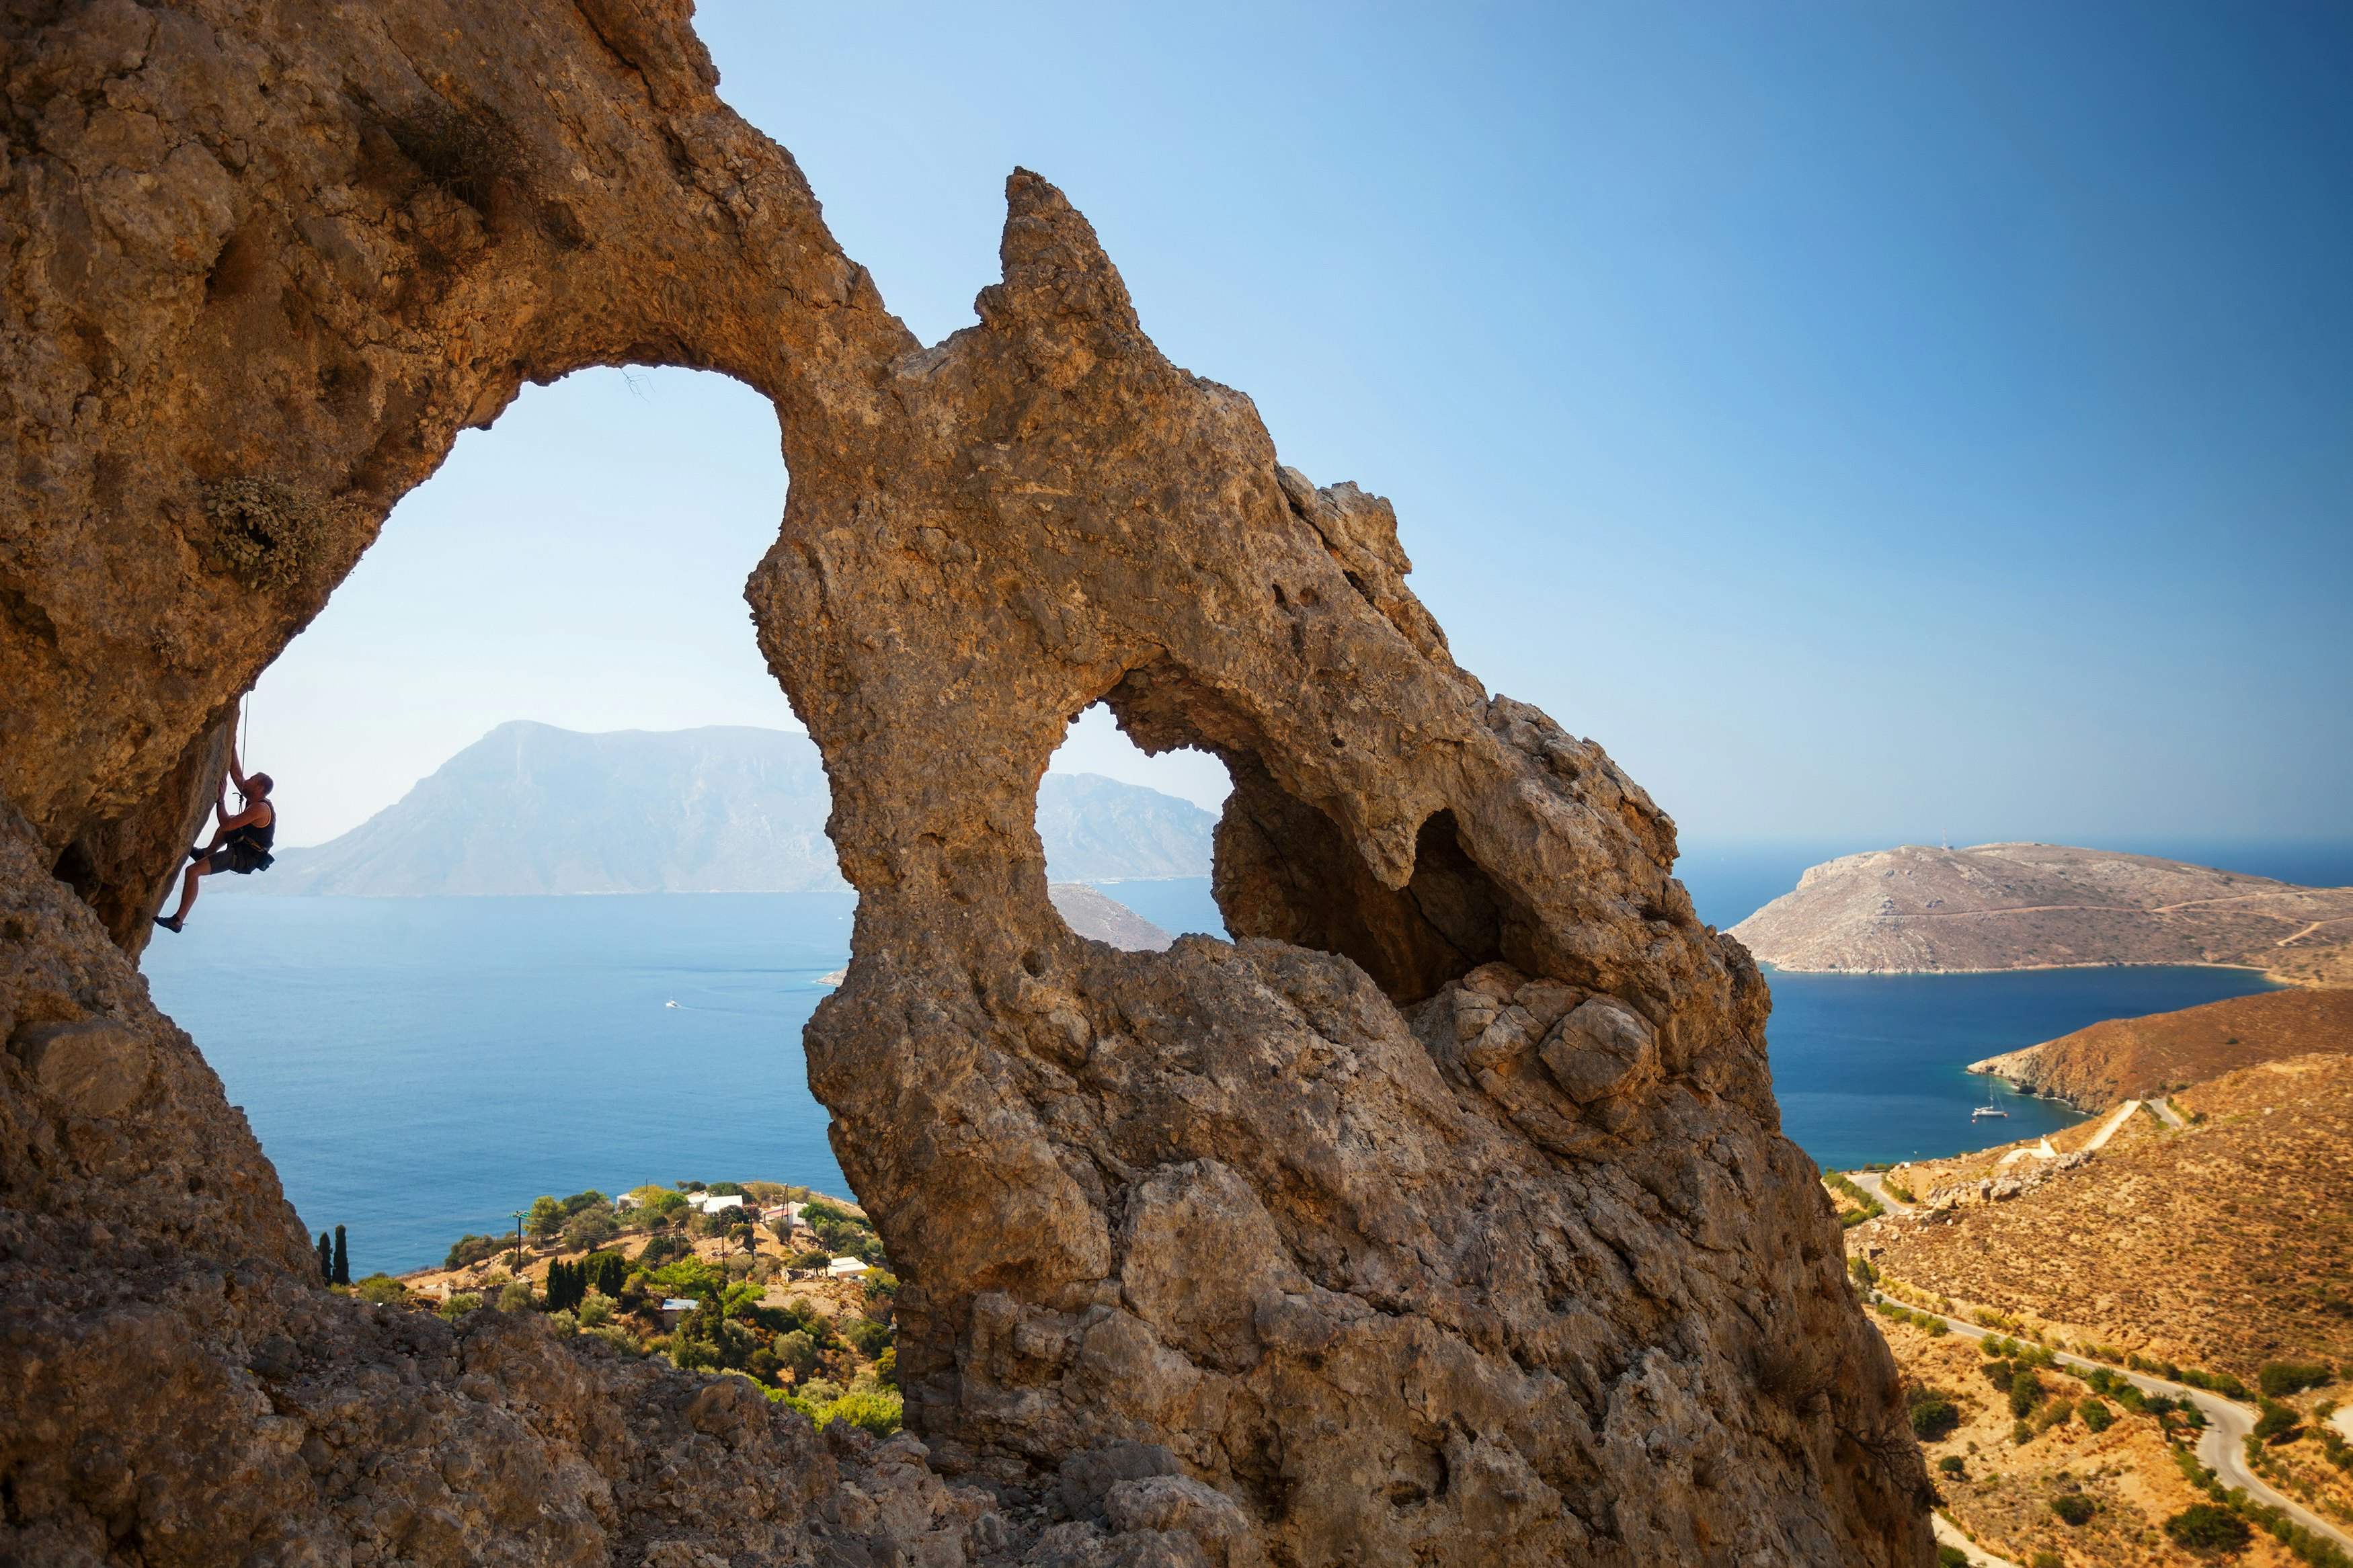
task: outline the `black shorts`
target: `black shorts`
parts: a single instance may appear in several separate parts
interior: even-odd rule
[[[241,843],[227,843],[209,852],[206,858],[207,874],[216,874],[225,871],[246,875],[267,867],[273,858],[269,853],[248,844]]]

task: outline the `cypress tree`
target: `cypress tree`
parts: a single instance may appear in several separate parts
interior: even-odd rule
[[[332,1283],[333,1275],[331,1241],[327,1233],[321,1232],[317,1239],[317,1257],[322,1283]]]
[[[340,1224],[334,1227],[332,1258],[332,1283],[349,1286],[351,1279],[345,1226]]]

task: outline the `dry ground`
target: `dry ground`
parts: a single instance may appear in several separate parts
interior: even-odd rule
[[[2012,1415],[1981,1371],[1985,1359],[1976,1342],[1954,1334],[1932,1339],[1915,1327],[1874,1318],[1886,1334],[1907,1385],[1933,1385],[1952,1394],[1963,1411],[1963,1422],[1947,1438],[1922,1445],[1948,1515],[1987,1550],[2023,1565],[2039,1552],[2054,1552],[2068,1568],[2154,1565],[2195,1568],[2213,1561],[2181,1550],[2162,1534],[2163,1521],[2204,1497],[2192,1489],[2173,1459],[2155,1418],[2116,1409],[2116,1421],[2096,1436],[2076,1420],[2053,1426],[2021,1448],[2011,1442]],[[2288,1568],[2295,1560],[2267,1537],[2232,1561],[2247,1568]],[[2071,1491],[2091,1499],[2096,1510],[2086,1524],[2071,1527],[2052,1510],[2052,1500]],[[2071,1399],[2088,1392],[2076,1381],[2045,1371],[2042,1381]],[[1937,1468],[1947,1455],[1960,1458],[1966,1474],[1957,1479]]]
[[[2138,1111],[2090,1163],[2010,1202],[1970,1202],[1947,1215],[1884,1218],[1850,1232],[1851,1246],[1873,1258],[1895,1279],[1956,1301],[2052,1325],[2067,1339],[2106,1344],[2187,1366],[2232,1373],[2252,1385],[2260,1364],[2275,1360],[2353,1360],[2353,1058],[2318,1054],[2251,1067],[2172,1096],[2191,1124],[2178,1132]],[[1995,1169],[1999,1151],[1914,1166],[1896,1173],[1919,1197]],[[2052,1141],[2063,1150],[2089,1138],[2089,1124]]]

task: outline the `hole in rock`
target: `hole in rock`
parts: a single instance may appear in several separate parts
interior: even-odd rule
[[[1481,963],[1511,956],[1528,967],[1534,924],[1463,848],[1451,813],[1440,811],[1423,824],[1418,835],[1416,869],[1405,889],[1382,887],[1340,827],[1322,809],[1288,793],[1261,760],[1270,744],[1252,721],[1182,672],[1161,665],[1131,671],[1106,699],[1125,729],[1161,752],[1190,747],[1220,759],[1231,784],[1216,833],[1212,892],[1226,927],[1235,936],[1263,936],[1345,955],[1359,964],[1400,1005],[1419,1002]]]
[[[1196,932],[1223,937],[1227,931],[1212,892],[1212,864],[1219,812],[1231,787],[1224,763],[1198,747],[1147,752],[1121,730],[1110,706],[1099,701],[1074,720],[1039,784],[1035,823],[1045,850],[1050,883],[1058,911],[1078,933],[1124,947],[1159,947],[1176,935]]]
[[[276,778],[278,862],[265,872],[206,878],[184,934],[156,933],[142,959],[159,1003],[195,1036],[249,1118],[311,1233],[346,1226],[353,1277],[441,1265],[461,1237],[509,1237],[542,1194],[622,1194],[683,1171],[711,1184],[770,1181],[849,1196],[801,1057],[801,1028],[848,961],[854,903],[825,833],[830,796],[818,753],[763,662],[741,595],[746,575],[776,540],[786,485],[776,419],[765,397],[723,377],[682,371],[609,370],[525,390],[489,430],[463,433],[441,471],[403,500],[324,610],[262,677],[251,705],[245,763]],[[581,1239],[611,1222],[627,1251],[715,1249],[675,1212],[656,1237],[628,1214],[593,1205]],[[779,1244],[763,1229],[757,1255],[723,1267],[775,1268]]]

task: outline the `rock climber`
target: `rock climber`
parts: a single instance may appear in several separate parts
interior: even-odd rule
[[[215,811],[219,822],[209,845],[190,850],[192,860],[184,876],[179,908],[170,916],[156,915],[155,923],[170,931],[179,932],[197,895],[199,879],[226,870],[244,876],[271,866],[276,814],[269,797],[274,783],[267,773],[243,773],[232,739],[227,767]],[[242,808],[234,815],[228,814],[226,798],[229,781],[234,780],[241,797]]]

